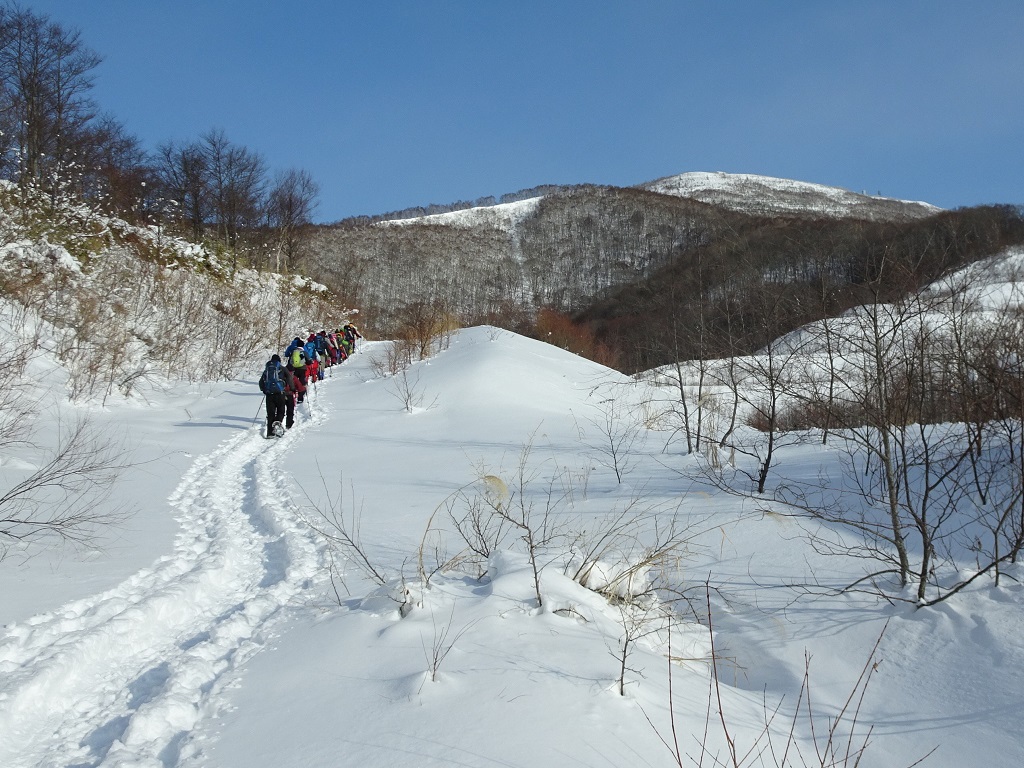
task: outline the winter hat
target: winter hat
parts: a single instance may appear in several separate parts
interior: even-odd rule
[[[272,362],[279,363],[281,362],[281,358],[278,354],[274,354],[271,359]]]

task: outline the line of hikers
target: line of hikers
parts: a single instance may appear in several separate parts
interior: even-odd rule
[[[284,351],[284,357],[274,354],[266,364],[259,381],[259,387],[266,397],[267,428],[265,437],[269,438],[282,435],[293,426],[296,405],[304,401],[308,387],[323,379],[325,370],[346,360],[356,350],[356,340],[363,338],[355,324],[349,323],[333,332],[322,330],[318,333],[310,333],[305,341],[297,335]]]

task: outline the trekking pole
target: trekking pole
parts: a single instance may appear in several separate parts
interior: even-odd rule
[[[266,396],[261,399],[258,405],[256,413],[252,421],[252,426],[256,426],[257,421],[259,417],[260,411],[263,407]]]

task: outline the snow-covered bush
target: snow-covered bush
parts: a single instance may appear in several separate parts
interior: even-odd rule
[[[618,560],[586,560],[577,557],[570,562],[566,570],[582,586],[604,595],[628,601],[651,591],[651,565],[643,560],[622,558]]]

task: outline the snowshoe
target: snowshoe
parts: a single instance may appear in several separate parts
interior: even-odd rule
[[[272,432],[273,436],[278,437],[283,437],[286,433],[286,429],[281,421],[273,422],[272,428]]]

